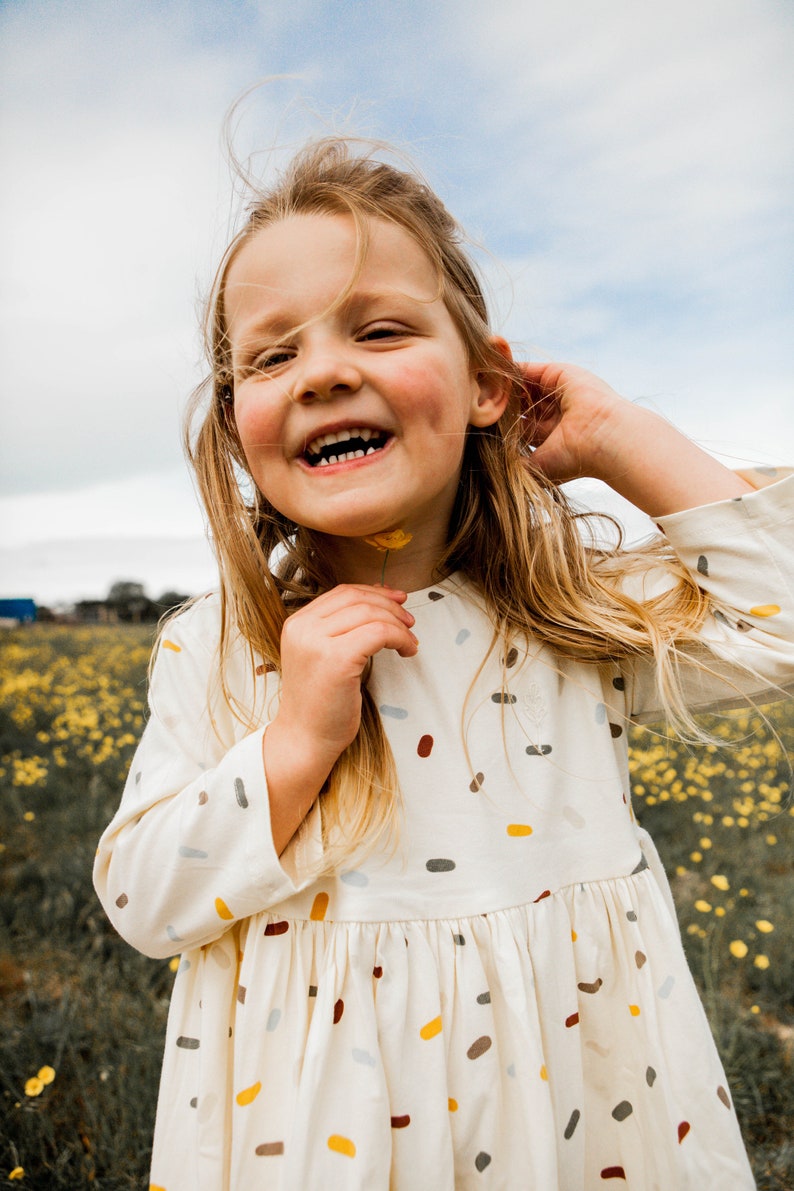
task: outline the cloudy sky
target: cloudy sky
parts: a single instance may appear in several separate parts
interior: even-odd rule
[[[305,137],[338,130],[387,139],[411,155],[483,250],[479,257],[493,293],[497,326],[524,356],[571,359],[599,372],[625,395],[656,408],[725,460],[783,463],[794,460],[793,218],[794,6],[787,0],[673,0],[658,6],[623,0],[287,0],[6,0],[0,7],[3,190],[0,194],[3,412],[0,440],[0,594],[31,594],[48,602],[104,594],[114,578],[141,579],[154,596],[167,587],[196,591],[213,582],[202,519],[181,455],[179,425],[186,396],[202,375],[197,309],[241,207],[220,142],[225,113],[246,87],[276,75],[240,105],[233,126],[236,153],[266,175]]]

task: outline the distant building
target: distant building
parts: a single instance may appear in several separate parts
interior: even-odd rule
[[[35,602],[32,598],[0,598],[0,625],[16,625],[24,623],[31,623],[37,619],[37,608]]]

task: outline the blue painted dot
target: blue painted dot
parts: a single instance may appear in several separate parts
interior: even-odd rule
[[[357,1063],[371,1067],[376,1067],[376,1059],[366,1050],[358,1048],[353,1048],[352,1053],[352,1057]]]
[[[277,1027],[280,1021],[281,1015],[281,1010],[277,1008],[273,1008],[268,1017],[266,1025],[266,1030],[270,1032],[274,1031]]]
[[[602,724],[606,721],[607,715],[607,710],[604,703],[599,702],[596,706],[595,711],[595,719],[597,724]]]
[[[363,873],[357,870],[350,870],[340,874],[341,881],[350,886],[360,888],[367,886],[369,882],[369,878]]]
[[[464,628],[459,631],[455,639],[455,643],[459,645],[463,644],[469,637],[471,635],[469,630]]]
[[[178,850],[179,856],[184,858],[207,859],[209,854],[205,851],[187,846],[180,846]]]
[[[181,936],[180,937],[173,925],[169,924],[166,928],[166,932],[170,940],[174,942],[182,942],[183,940]]]
[[[382,715],[400,720],[405,720],[408,716],[408,712],[405,708],[384,704],[379,706],[379,710]]]

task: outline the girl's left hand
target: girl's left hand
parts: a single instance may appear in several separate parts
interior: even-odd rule
[[[545,364],[521,363],[520,368],[525,381],[527,434],[526,444],[534,448],[532,463],[557,483],[588,476],[606,479],[604,472],[610,470],[608,463],[614,423],[635,408],[595,375],[580,367],[552,362]]]

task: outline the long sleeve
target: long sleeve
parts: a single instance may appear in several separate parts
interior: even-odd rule
[[[691,664],[683,664],[680,672],[688,705],[694,709],[723,708],[746,703],[749,697],[756,702],[777,700],[794,688],[794,476],[747,495],[660,518],[658,523],[676,553],[709,597],[711,605],[701,633],[702,646]],[[627,703],[632,719],[647,720],[659,716],[661,706],[655,670],[651,663],[639,662],[628,668]],[[651,574],[644,595],[653,595],[656,576]]]
[[[150,685],[150,718],[130,770],[119,810],[100,840],[94,868],[94,884],[105,910],[119,933],[138,950],[154,957],[163,957],[216,940],[237,920],[267,909],[306,885],[317,824],[313,812],[280,860],[272,840],[263,753],[267,713],[266,675],[260,676],[258,691],[248,674],[247,651],[241,646],[232,654],[229,673],[235,694],[245,709],[252,708],[260,725],[252,731],[235,717],[220,693],[217,674],[218,602],[210,597],[170,623],[160,647]]]

